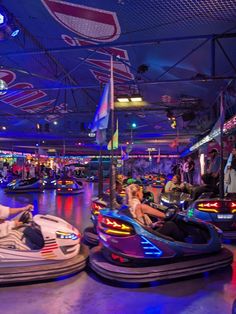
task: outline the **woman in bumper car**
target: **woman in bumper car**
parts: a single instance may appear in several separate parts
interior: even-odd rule
[[[183,241],[184,235],[177,225],[172,221],[164,221],[166,215],[162,212],[146,204],[142,204],[143,194],[142,190],[140,186],[136,184],[131,184],[126,190],[129,209],[133,217],[142,224],[147,225],[151,227],[164,235],[171,237],[178,241]],[[148,215],[149,215],[158,219],[158,222],[152,223],[152,222]]]

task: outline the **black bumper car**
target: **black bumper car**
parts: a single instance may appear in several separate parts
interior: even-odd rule
[[[233,258],[232,254],[227,248],[222,248],[220,236],[220,230],[213,226],[197,219],[191,218],[179,213],[175,218],[175,222],[184,230],[185,237],[183,241],[175,241],[172,237],[165,236],[149,227],[142,225],[132,218],[128,210],[122,211],[113,211],[106,209],[100,212],[97,229],[101,245],[93,248],[90,255],[90,267],[100,276],[116,282],[135,283],[141,283],[183,277],[221,268],[231,265]]]
[[[36,178],[33,178],[29,179],[20,179],[14,180],[10,183],[8,184],[6,189],[5,190],[6,193],[20,193],[39,192],[43,192],[43,188],[42,181]]]
[[[176,205],[183,210],[187,209],[188,206],[191,200],[190,198],[190,194],[186,193],[176,190],[166,193],[166,192],[161,193],[160,200],[161,205],[167,206],[168,207],[174,205]]]

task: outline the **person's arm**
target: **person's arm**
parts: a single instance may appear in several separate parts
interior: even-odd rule
[[[172,182],[170,181],[168,181],[165,187],[165,192],[168,193],[173,189],[171,188],[172,186]]]
[[[15,215],[22,212],[29,210],[29,211],[33,209],[33,205],[29,204],[23,207],[17,208],[9,208],[9,215]]]
[[[215,158],[217,158],[215,168],[218,169],[214,172],[212,172],[212,177],[214,177],[214,178],[218,177],[219,173],[220,173],[220,169],[221,161],[219,156],[217,157]]]
[[[154,216],[158,218],[164,219],[165,218],[165,214],[162,212],[146,204],[139,204],[138,206],[137,204],[137,208],[139,206],[141,207],[141,211],[146,214],[148,214]]]
[[[0,238],[2,237],[6,237],[9,233],[10,231],[23,225],[23,223],[18,221],[6,221],[0,224]]]

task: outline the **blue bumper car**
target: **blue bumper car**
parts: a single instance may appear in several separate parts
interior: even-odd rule
[[[20,179],[14,180],[10,183],[8,184],[6,189],[5,190],[6,193],[21,193],[38,192],[42,192],[43,190],[43,188],[42,181],[36,178],[32,178],[30,179]]]
[[[181,242],[160,233],[147,226],[142,225],[131,217],[129,210],[113,211],[109,209],[105,209],[100,211],[97,228],[100,242],[101,245],[93,248],[90,255],[90,266],[97,274],[104,278],[117,282],[127,282],[139,283],[189,276],[207,271],[213,270],[231,265],[233,258],[231,251],[222,247],[220,237],[221,231],[213,225],[204,222],[194,218],[190,218],[183,214],[178,213],[174,219],[175,223],[183,230],[185,237]]]
[[[221,199],[217,197],[213,198],[210,198],[210,194],[204,194],[198,199],[189,206],[187,210],[188,217],[195,217],[211,223],[220,228],[223,232],[223,237],[229,239],[236,239],[236,195],[229,195],[225,198]]]

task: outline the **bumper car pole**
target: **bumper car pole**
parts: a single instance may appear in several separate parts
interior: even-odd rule
[[[223,199],[224,197],[224,167],[223,150],[223,130],[225,117],[225,113],[224,100],[225,100],[224,95],[224,91],[221,91],[220,96],[220,168],[219,185],[220,199]]]

